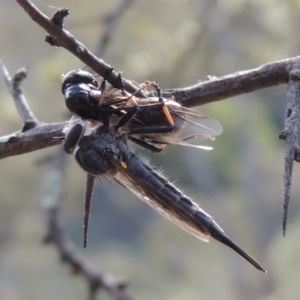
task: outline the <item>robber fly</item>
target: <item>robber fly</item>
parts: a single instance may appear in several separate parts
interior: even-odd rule
[[[226,235],[220,226],[214,221],[212,217],[208,214],[157,171],[152,168],[144,161],[137,156],[128,148],[127,143],[128,137],[135,134],[135,129],[128,133],[123,132],[120,125],[129,122],[135,112],[129,111],[126,116],[122,117],[117,125],[109,126],[104,125],[100,126],[90,127],[86,130],[85,123],[80,120],[69,128],[66,134],[64,146],[70,154],[77,147],[75,158],[82,169],[88,172],[88,183],[92,186],[93,179],[102,176],[112,179],[133,193],[139,198],[161,214],[191,234],[203,241],[208,242],[210,236],[231,248],[244,258],[260,271],[266,272],[264,268]],[[84,243],[86,246],[86,237],[90,203],[91,192],[86,192],[86,205],[84,221],[85,233]]]
[[[157,97],[140,98],[128,93],[123,89],[109,88],[105,89],[105,79],[100,85],[93,75],[83,70],[78,69],[70,72],[63,77],[62,90],[67,108],[73,113],[82,119],[87,120],[100,122],[105,125],[109,124],[117,124],[121,117],[134,107],[136,107],[136,112],[129,122],[120,129],[126,132],[141,129],[143,133],[136,132],[134,137],[130,135],[129,138],[137,144],[154,152],[160,152],[164,147],[158,147],[154,144],[174,144],[195,147],[209,150],[213,148],[198,145],[199,141],[210,139],[211,141],[216,136],[222,133],[222,127],[219,122],[205,115],[184,107],[172,99],[163,99],[158,85],[152,82],[146,82],[141,88],[153,86],[157,89]],[[155,128],[156,134],[144,132],[143,128]]]

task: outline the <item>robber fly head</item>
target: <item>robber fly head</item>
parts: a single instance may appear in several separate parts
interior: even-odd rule
[[[99,120],[99,101],[102,97],[102,93],[99,89],[99,84],[94,75],[90,74],[90,73],[80,69],[75,70],[71,71],[64,76],[62,84],[62,92],[65,97],[65,102],[67,107],[69,111],[80,117],[84,119],[88,119]]]
[[[77,84],[90,84],[98,88],[99,84],[97,80],[95,80],[95,76],[88,72],[80,69],[76,69],[69,72],[65,75],[63,75],[62,88],[62,92],[64,95],[65,90],[68,85]]]

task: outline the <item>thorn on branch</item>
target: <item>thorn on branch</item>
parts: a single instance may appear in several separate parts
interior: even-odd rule
[[[300,162],[300,149],[298,145],[295,150],[295,154],[294,159],[296,162]]]
[[[22,82],[27,76],[28,69],[27,67],[23,67],[18,70],[11,81],[13,90],[16,92],[14,93],[22,93],[22,88],[21,90],[20,86]]]
[[[287,103],[285,117],[285,126],[284,130],[280,132],[279,139],[285,140],[285,162],[284,167],[283,190],[282,217],[282,221],[283,237],[286,233],[286,228],[288,208],[290,197],[290,193],[294,161],[300,162],[300,149],[297,143],[298,131],[298,127],[300,99],[300,67],[298,63],[291,71],[289,75],[289,84],[287,94]]]
[[[25,122],[22,129],[22,132],[24,132],[33,128],[37,126],[37,123],[36,122],[32,120],[29,120]]]
[[[45,43],[46,42],[51,46],[59,47],[59,44],[56,39],[49,35],[46,35],[45,39]]]
[[[285,129],[283,130],[279,133],[279,139],[282,140],[286,140],[287,136],[293,132],[291,132]]]
[[[63,24],[64,18],[68,16],[70,13],[68,9],[66,8],[61,8],[63,9],[58,10],[53,16],[50,20],[55,26],[61,29],[63,29]]]
[[[66,8],[62,8],[56,12],[50,20],[53,25],[58,28],[62,30],[63,28],[63,24],[64,18],[68,16],[70,13],[68,9]],[[60,46],[56,38],[48,34],[47,36],[46,34],[45,41],[52,46],[58,47]]]

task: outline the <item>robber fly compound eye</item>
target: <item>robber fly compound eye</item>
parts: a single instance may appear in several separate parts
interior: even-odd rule
[[[71,155],[78,144],[84,132],[84,128],[82,124],[76,123],[78,124],[73,125],[67,132],[65,136],[65,138],[63,142],[63,147],[66,153]]]

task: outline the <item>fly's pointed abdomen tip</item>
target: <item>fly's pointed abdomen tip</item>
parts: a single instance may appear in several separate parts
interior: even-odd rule
[[[265,273],[267,273],[267,271],[256,261],[239,246],[228,237],[223,230],[217,223],[213,221],[210,225],[210,226],[209,230],[212,237],[222,243],[226,245],[235,251],[259,270]]]
[[[234,242],[226,235],[224,234],[222,238],[218,240],[222,243],[226,245],[235,251],[239,254],[256,268],[264,273],[267,273],[267,271],[255,260],[240,247]]]

